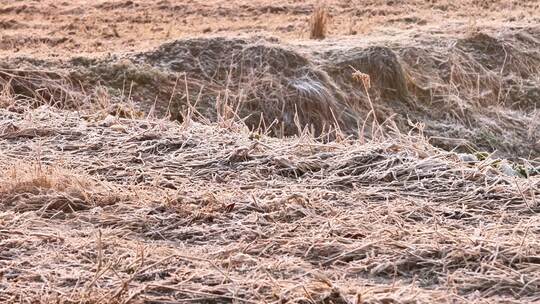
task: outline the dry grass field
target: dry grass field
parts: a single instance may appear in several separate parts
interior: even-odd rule
[[[539,1],[413,0],[246,1],[111,0],[107,1],[4,0],[0,2],[0,268],[0,303],[127,303],[304,303],[308,304],[413,303],[536,303],[540,301],[540,9]]]

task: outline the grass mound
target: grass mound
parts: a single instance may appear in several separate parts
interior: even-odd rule
[[[265,127],[276,135],[284,136],[296,134],[306,126],[313,128],[314,134],[321,134],[324,130],[328,131],[333,125],[344,126],[348,123],[355,123],[342,101],[343,97],[340,90],[335,86],[327,74],[312,64],[306,56],[291,49],[267,40],[254,40],[213,38],[215,39],[195,39],[173,42],[162,46],[154,51],[135,56],[135,61],[162,68],[170,72],[182,73],[186,80],[181,79],[177,88],[185,99],[190,91],[192,100],[184,100],[175,107],[176,112],[185,112],[186,101],[195,104],[208,103],[206,107],[213,110],[216,103],[226,104],[234,112],[232,114],[244,119],[250,128]]]
[[[330,134],[334,137],[351,135],[360,138],[380,137],[381,130],[397,129],[406,134],[421,124],[432,144],[450,150],[472,153],[488,151],[505,158],[537,158],[540,152],[537,100],[539,54],[537,44],[538,29],[532,27],[519,30],[509,30],[497,36],[479,32],[456,38],[419,36],[391,43],[366,43],[358,40],[308,42],[304,45],[287,44],[274,39],[242,38],[202,38],[178,40],[164,44],[154,50],[99,59],[75,58],[66,62],[28,62],[23,59],[17,61],[33,67],[18,70],[4,68],[2,103],[13,108],[25,101],[32,106],[46,104],[114,114],[117,103],[129,105],[131,116],[152,115],[169,116],[179,121],[195,119],[205,122],[243,120],[248,128],[279,137],[309,132],[314,135]],[[351,76],[356,71],[369,75],[371,87],[367,90]],[[51,74],[43,72],[52,67],[59,71]]]
[[[181,120],[190,113],[199,118],[215,121],[221,116],[242,118],[251,129],[261,128],[271,134],[279,136],[303,133],[305,126],[315,135],[333,129],[349,134],[371,137],[374,133],[373,125],[382,124],[384,128],[394,126],[407,133],[413,124],[424,123],[426,134],[432,138],[432,143],[449,150],[456,148],[464,152],[494,151],[503,157],[536,158],[539,152],[537,115],[534,83],[538,82],[535,69],[540,61],[536,43],[537,28],[526,28],[518,31],[508,31],[498,37],[481,32],[455,38],[418,36],[410,41],[384,45],[368,45],[345,40],[342,45],[329,41],[307,46],[288,45],[274,40],[207,38],[181,40],[165,44],[152,51],[128,56],[130,67],[115,75],[128,75],[127,79],[134,79],[134,93],[139,85],[145,88],[142,99],[155,100],[152,88],[160,88],[157,106]],[[355,70],[370,75],[372,86],[367,92],[350,76]],[[142,73],[153,76],[138,77]]]

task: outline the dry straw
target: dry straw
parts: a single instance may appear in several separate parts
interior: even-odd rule
[[[515,179],[506,177],[482,163],[464,164],[456,154],[432,148],[423,138],[406,136],[361,145],[353,139],[323,144],[307,137],[280,139],[257,136],[219,124],[205,125],[195,122],[185,126],[165,121],[116,118],[126,132],[83,118],[79,114],[42,108],[21,114],[0,109],[0,188],[6,199],[0,204],[1,302],[50,303],[226,303],[356,303],[413,303],[458,302],[483,298],[490,302],[533,302],[539,300],[540,227],[538,223],[540,179]],[[115,192],[107,189],[122,189],[126,197],[103,204],[101,199]],[[35,160],[38,143],[42,169],[21,166],[21,161]],[[91,177],[93,183],[83,183],[83,196],[74,181]],[[46,169],[61,162],[78,170]],[[35,182],[44,177],[47,183]]]
[[[326,38],[327,33],[328,29],[329,16],[328,9],[324,4],[318,4],[315,8],[311,16],[310,21],[310,39],[322,39]]]

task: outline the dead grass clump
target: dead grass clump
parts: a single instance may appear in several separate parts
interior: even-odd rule
[[[250,129],[261,129],[264,133],[276,136],[286,136],[298,134],[306,130],[318,135],[324,133],[338,124],[340,128],[347,125],[356,127],[356,121],[343,102],[344,95],[325,71],[312,64],[306,56],[290,48],[275,44],[270,40],[212,38],[181,40],[166,44],[153,51],[134,55],[132,62],[144,62],[177,77],[169,88],[169,96],[166,101],[170,104],[172,117],[182,121],[189,116],[205,121],[228,121],[232,118],[243,121]],[[174,113],[184,113],[179,116]]]
[[[145,117],[143,112],[136,109],[131,105],[124,103],[115,103],[110,106],[108,110],[109,110],[108,114],[116,116],[122,118],[128,118],[130,119],[141,118]]]
[[[400,56],[392,49],[384,46],[371,46],[366,48],[359,48],[349,49],[345,51],[337,50],[330,54],[324,68],[336,83],[346,94],[350,106],[356,108],[362,112],[372,110],[369,105],[368,98],[361,79],[351,78],[351,72],[360,71],[370,76],[370,80],[369,93],[374,101],[382,105],[403,104],[409,104],[412,99],[408,87],[409,76],[402,64]],[[361,109],[357,108],[363,103],[368,106]],[[360,89],[358,87],[359,80],[362,85]]]
[[[26,68],[16,68],[2,67],[0,70],[0,86],[4,97],[9,95],[14,102],[26,104],[32,107],[37,107],[43,105],[49,105],[69,109],[78,109],[82,104],[85,97],[76,87],[64,73],[36,67]]]
[[[111,70],[100,69],[93,67],[99,75],[94,75],[84,69],[84,65],[78,61],[72,61],[73,64],[80,64],[69,71],[65,70],[56,63],[48,63],[41,66],[30,61],[26,62],[23,58],[19,61],[10,62],[8,67],[0,67],[0,107],[5,108],[11,111],[20,113],[25,111],[29,108],[36,108],[44,105],[64,109],[81,111],[85,113],[107,112],[112,115],[127,118],[140,118],[144,116],[143,112],[138,110],[134,105],[132,94],[133,87],[139,85],[149,85],[154,76],[152,72],[144,69],[140,72],[134,68],[128,69],[127,63],[111,64],[107,65]],[[107,79],[108,87],[101,85],[101,78]],[[11,68],[12,65],[24,65],[24,68]],[[153,89],[163,87],[156,85],[153,81],[151,85]],[[144,95],[150,99],[154,99],[156,95]]]
[[[315,8],[313,13],[310,19],[310,39],[322,39],[326,38],[328,28],[329,18],[328,8],[324,5],[319,4]]]
[[[100,194],[95,191],[101,189],[96,182],[87,177],[82,176],[71,171],[63,168],[36,163],[29,164],[21,163],[15,163],[1,168],[0,183],[0,200],[3,203],[0,209],[11,209],[17,212],[37,211],[42,215],[46,214],[48,215],[60,212],[69,213],[82,210],[86,210],[99,205],[104,205],[112,203],[110,196]]]

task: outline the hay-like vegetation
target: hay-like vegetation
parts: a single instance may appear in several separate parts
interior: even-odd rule
[[[31,65],[26,64],[22,61],[15,60],[12,64],[17,66],[23,64],[27,66],[15,68],[9,66],[0,68],[0,86],[1,96],[0,105],[4,108],[23,111],[26,106],[35,107],[42,105],[50,105],[62,108],[77,109],[83,104],[83,94],[80,93],[69,79],[65,71],[59,71],[43,70]]]
[[[2,170],[0,176],[0,199],[2,203],[0,210],[12,210],[16,212],[25,212],[34,211],[41,216],[50,217],[60,213],[71,213],[113,203],[118,199],[113,193],[105,193],[100,184],[92,181],[91,179],[79,176],[75,173],[55,167],[38,163],[13,162],[2,163]],[[23,133],[8,131],[17,138],[24,138]],[[39,133],[34,130],[36,136],[44,136],[51,133]]]
[[[540,34],[538,1],[402,0],[328,1],[188,1],[101,1],[73,0],[58,5],[53,1],[7,1],[0,9],[0,229],[0,303],[62,304],[215,303],[385,304],[397,303],[540,303],[540,110]]]
[[[75,58],[66,63],[52,62],[28,62],[24,59],[7,63],[2,75],[2,104],[7,107],[24,109],[26,103],[35,106],[46,104],[87,112],[99,112],[114,115],[119,111],[127,117],[168,116],[181,122],[192,119],[205,122],[216,122],[223,119],[240,118],[252,130],[278,137],[307,133],[315,135],[330,134],[329,139],[350,136],[368,139],[381,134],[381,129],[396,128],[407,134],[417,123],[426,124],[425,131],[432,144],[450,150],[472,153],[480,151],[494,152],[504,158],[537,158],[540,152],[537,102],[538,70],[540,59],[535,40],[528,37],[538,34],[536,28],[527,28],[520,32],[509,32],[499,36],[477,33],[455,38],[421,36],[387,46],[365,45],[356,40],[337,45],[333,43],[311,45],[310,50],[273,39],[216,37],[176,40],[149,51],[101,59]],[[355,70],[369,75],[372,85],[367,91],[351,77]],[[26,68],[14,69],[15,64]],[[58,72],[46,73],[50,68]]]
[[[327,6],[321,4],[317,4],[314,9],[312,14],[310,18],[309,28],[310,38],[313,39],[323,39],[327,37],[329,19],[330,19],[328,10]]]
[[[254,135],[242,127],[236,130],[193,122],[180,125],[169,121],[118,118],[93,121],[70,112],[42,108],[22,114],[0,110],[0,164],[6,174],[2,176],[2,195],[18,196],[17,205],[2,202],[0,224],[2,280],[0,302],[86,303],[199,302],[389,303],[419,303],[476,301],[503,302],[531,302],[539,300],[540,285],[536,281],[540,251],[538,222],[540,178],[509,178],[484,161],[464,162],[457,154],[433,148],[423,138],[396,134],[392,139],[364,144],[351,140],[322,144],[309,137],[278,139]],[[103,193],[123,189],[124,197],[101,205],[81,197],[84,208],[56,208],[45,214],[38,211],[54,202],[57,194],[86,193],[89,189]],[[37,157],[43,169],[30,165]],[[87,176],[91,176],[93,186],[88,187]]]

